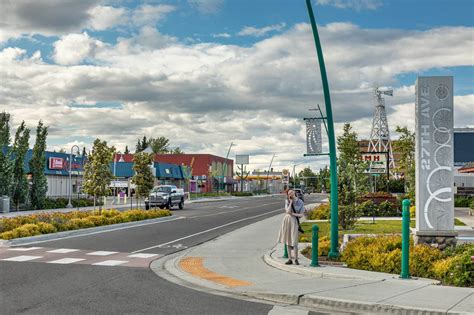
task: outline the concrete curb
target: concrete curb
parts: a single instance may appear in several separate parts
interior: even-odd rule
[[[113,231],[128,228],[159,223],[159,222],[163,222],[172,221],[184,218],[185,217],[177,217],[172,215],[172,216],[163,217],[159,218],[123,223],[88,228],[54,233],[34,236],[14,239],[6,241],[5,239],[0,242],[0,247],[6,247],[20,245],[27,245],[27,244],[43,242],[60,239],[74,237],[83,236],[87,235]]]

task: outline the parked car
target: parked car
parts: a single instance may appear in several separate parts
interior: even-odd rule
[[[160,185],[154,187],[150,192],[149,196],[145,200],[145,209],[147,210],[153,207],[158,207],[162,209],[166,207],[166,208],[170,209],[177,204],[180,210],[184,208],[184,201],[185,197],[184,190],[180,189],[173,185]]]

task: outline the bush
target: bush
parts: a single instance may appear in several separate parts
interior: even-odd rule
[[[410,259],[409,263],[410,275],[415,276],[428,278],[432,278],[435,276],[433,270],[433,263],[443,258],[441,251],[436,248],[426,245],[421,245],[421,244],[410,248]]]
[[[416,206],[414,205],[412,206],[411,206],[409,210],[410,212],[410,218],[415,218],[416,216]]]
[[[378,215],[376,216],[387,217],[400,216],[401,214],[397,207],[391,202],[386,200],[387,201],[382,201],[378,206]]]
[[[377,216],[377,207],[373,201],[371,200],[367,200],[357,205],[358,210],[361,216],[367,217],[372,216]]]
[[[340,225],[342,229],[347,230],[352,229],[360,216],[359,213],[357,206],[346,206],[340,205],[339,208],[339,225]]]
[[[241,197],[246,196],[252,196],[254,195],[250,192],[236,192],[232,193],[233,196],[237,196]]]
[[[455,195],[455,207],[469,207],[471,202],[474,202],[474,200],[469,196],[465,196]]]
[[[328,256],[329,250],[330,252],[330,240],[328,237],[324,236],[319,240],[318,249],[318,256]],[[308,246],[302,250],[301,253],[306,256],[311,256],[312,254],[312,247],[310,246]]]
[[[308,219],[311,220],[329,220],[330,218],[330,205],[328,204],[320,204],[320,205],[314,208],[308,212]]]

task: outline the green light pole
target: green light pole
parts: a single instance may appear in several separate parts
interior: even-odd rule
[[[324,95],[326,110],[329,146],[330,165],[331,201],[331,247],[328,256],[331,258],[335,258],[339,256],[338,247],[338,190],[337,169],[336,150],[334,128],[329,88],[324,61],[321,45],[313,12],[311,4],[311,0],[306,0],[306,3],[310,19],[318,58]]]

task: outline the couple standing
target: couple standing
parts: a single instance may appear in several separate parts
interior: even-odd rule
[[[306,212],[304,206],[304,202],[296,196],[294,190],[287,190],[287,197],[285,201],[285,215],[282,222],[278,237],[278,242],[283,243],[288,249],[289,256],[289,260],[285,264],[289,265],[293,264],[292,257],[292,252],[294,252],[294,263],[299,266],[298,257],[298,251],[299,229],[299,219],[305,216]]]

